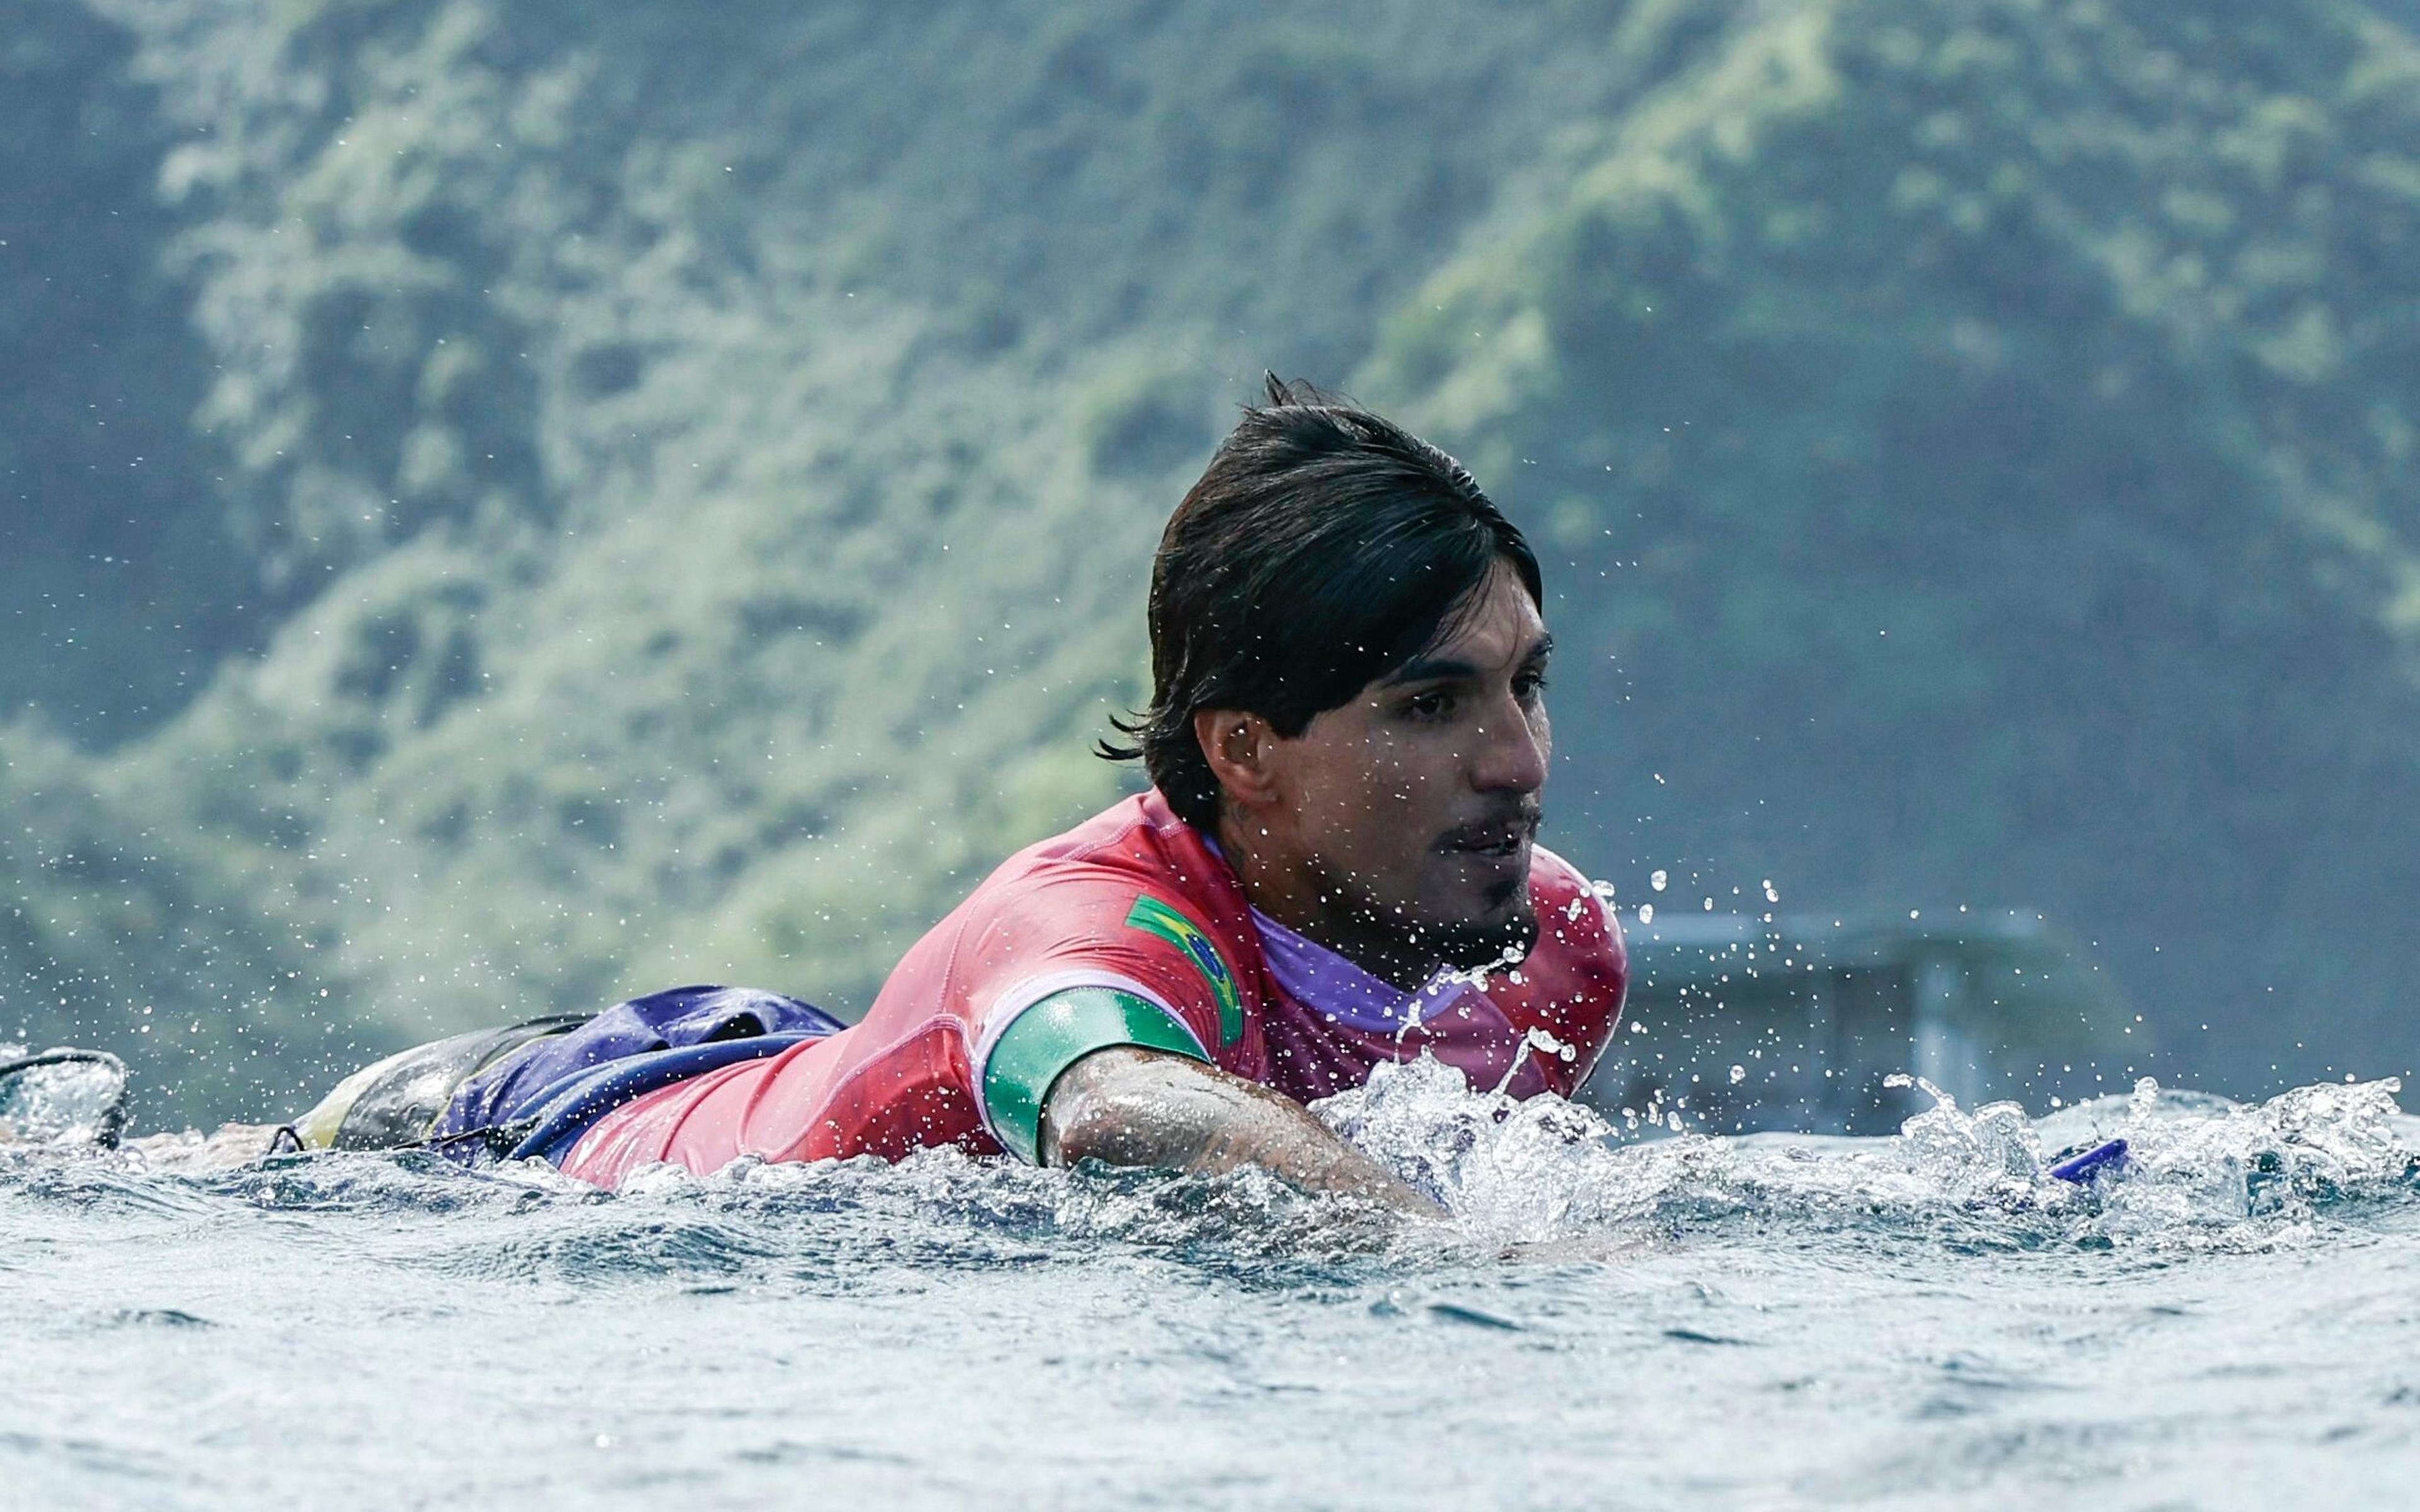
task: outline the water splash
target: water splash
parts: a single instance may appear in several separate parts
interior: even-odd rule
[[[1474,1093],[1461,1071],[1424,1056],[1409,1062],[1376,1067],[1368,1084],[1325,1100],[1313,1109],[1333,1129],[1446,1208],[1457,1225],[1476,1236],[1510,1242],[1534,1242],[1619,1223],[1633,1214],[1636,1195],[1621,1179],[1620,1154],[1607,1143],[1614,1131],[1594,1110],[1547,1095],[1520,1102],[1499,1091]]]
[[[123,1124],[128,1075],[123,1062],[107,1053],[62,1048],[31,1054],[23,1045],[0,1045],[0,1145],[69,1146],[115,1144]]]
[[[2420,1191],[2420,1122],[2401,1116],[2393,1081],[2301,1088],[2255,1106],[2151,1084],[2034,1120],[2014,1102],[1974,1108],[1913,1077],[1932,1103],[1889,1139],[1620,1131],[1585,1104],[1471,1088],[1460,1072],[1425,1057],[1377,1068],[1368,1083],[1316,1106],[1326,1123],[1447,1209],[1445,1225],[1404,1227],[1374,1211],[1301,1195],[1256,1170],[1211,1179],[1099,1169],[1045,1170],[939,1149],[892,1165],[868,1159],[801,1165],[745,1162],[710,1178],[658,1167],[610,1197],[536,1164],[475,1176],[422,1154],[277,1156],[221,1173],[184,1172],[135,1151],[0,1151],[0,1185],[19,1196],[138,1216],[229,1205],[292,1213],[416,1212],[509,1217],[535,1227],[465,1261],[484,1274],[568,1277],[631,1268],[714,1269],[757,1263],[727,1228],[771,1224],[942,1266],[1009,1264],[1111,1243],[1180,1253],[1214,1269],[1563,1243],[1687,1245],[1739,1238],[2000,1251],[2047,1248],[2262,1249],[2304,1244],[2365,1204],[2412,1205]],[[2129,1141],[2132,1160],[2083,1187],[2051,1176],[2060,1158],[2115,1136]]]
[[[2226,1235],[2257,1229],[2291,1230],[2334,1205],[2385,1198],[2410,1193],[2420,1165],[2398,1128],[2397,1081],[2296,1088],[2257,1106],[2166,1111],[2156,1083],[2140,1083],[2122,1120],[2134,1158],[2127,1179],[2112,1185],[2103,1219],[2113,1233],[2164,1234],[2186,1228]]]
[[[1886,1140],[1764,1134],[1721,1139],[1695,1134],[1626,1142],[1594,1111],[1545,1096],[1524,1102],[1470,1089],[1457,1071],[1426,1059],[1378,1068],[1368,1084],[1318,1105],[1328,1124],[1447,1208],[1456,1227],[1472,1237],[1532,1244],[1599,1231],[1676,1240],[1745,1226],[1852,1229],[1968,1247],[2033,1249],[2046,1245],[2263,1248],[2304,1242],[2315,1217],[2344,1204],[2420,1196],[2420,1129],[2399,1113],[2396,1081],[2305,1087],[2249,1108],[2204,1094],[2164,1092],[2153,1083],[2035,1122],[2015,1102],[1994,1102],[1970,1111],[1929,1081],[1898,1077],[1933,1101]],[[2059,1160],[2115,1136],[2129,1141],[2133,1159],[2081,1186],[2051,1174]]]

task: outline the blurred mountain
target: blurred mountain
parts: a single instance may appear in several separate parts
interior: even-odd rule
[[[109,744],[166,718],[198,691],[223,656],[245,648],[257,583],[214,498],[216,452],[190,424],[213,363],[190,316],[190,295],[161,257],[179,222],[156,191],[159,164],[179,137],[152,91],[129,74],[132,39],[78,5],[14,6],[0,51],[0,715],[29,713],[92,744]]]
[[[1335,382],[1428,428],[1527,523],[1547,555],[1561,656],[1555,842],[1632,897],[1655,867],[1730,909],[1770,878],[1799,906],[2040,905],[2096,945],[2176,1068],[2232,1088],[2412,1062],[2400,933],[2419,892],[2412,483],[2419,48],[2388,4],[2175,5],[2133,18],[2094,3],[1373,5],[1347,18],[1156,3],[631,7],[36,0],[1,53],[0,119],[41,147],[1,165],[3,644],[0,1031],[129,1048],[168,1119],[279,1111],[357,1056],[414,1037],[693,980],[742,980],[859,1010],[898,951],[994,862],[1133,781],[1085,750],[1142,684],[1141,581],[1159,525],[1263,366]]]
[[[1573,561],[1560,624],[1581,656],[1560,699],[1590,733],[1571,745],[1585,831],[1647,833],[1697,852],[1723,883],[1776,875],[1825,906],[2042,903],[2098,944],[2180,1064],[2232,1088],[2345,1072],[2402,1072],[2416,1057],[2407,951],[2420,883],[2412,800],[2420,765],[2413,649],[2420,631],[2420,49],[2386,6],[2160,7],[1858,1],[1767,9],[1719,54],[1615,118],[1550,203],[1503,217],[1394,316],[1366,378],[1530,507]]]

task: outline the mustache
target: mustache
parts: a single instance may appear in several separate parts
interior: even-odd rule
[[[1434,848],[1442,851],[1486,849],[1533,841],[1543,822],[1543,808],[1534,801],[1521,801],[1483,816],[1455,825],[1440,835]]]

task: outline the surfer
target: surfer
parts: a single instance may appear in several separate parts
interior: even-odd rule
[[[794,998],[734,988],[675,988],[590,1016],[545,1020],[423,1046],[357,1072],[291,1128],[306,1148],[430,1145],[473,1158],[537,1156],[604,1188],[658,1162],[708,1173],[744,1157],[782,1161],[906,1153],[939,1144],[1054,1165],[1086,1160],[1199,1173],[1258,1165],[1300,1187],[1433,1211],[1427,1201],[1321,1123],[1305,1104],[1365,1081],[1377,1065],[1428,1055],[1514,1097],[1575,1091],[1614,1032],[1627,975],[1619,928],[1580,872],[1535,842],[1552,747],[1544,695],[1550,651],[1538,561],[1520,532],[1453,458],[1377,415],[1272,377],[1169,520],[1153,565],[1149,602],[1153,698],[1100,753],[1143,765],[1150,789],[1009,858],[909,950],[854,1026]]]

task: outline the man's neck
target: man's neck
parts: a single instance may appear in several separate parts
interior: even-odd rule
[[[1416,992],[1430,980],[1441,962],[1413,947],[1401,931],[1386,927],[1366,909],[1357,908],[1332,882],[1324,882],[1311,863],[1286,856],[1265,837],[1237,822],[1232,810],[1222,810],[1216,833],[1217,845],[1234,873],[1249,903],[1263,915],[1404,992]]]

